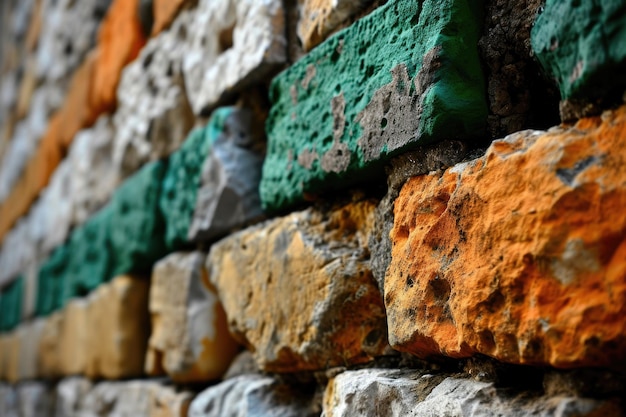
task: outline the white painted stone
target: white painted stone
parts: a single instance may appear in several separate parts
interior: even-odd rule
[[[498,390],[492,383],[452,377],[438,376],[410,370],[366,369],[355,371],[348,371],[340,374],[330,381],[325,392],[323,417],[359,417],[372,416],[403,417],[407,416],[436,417],[508,416],[513,417],[570,417],[587,415],[605,405],[602,401],[583,398],[565,397],[530,396],[526,393],[516,397],[509,391]]]
[[[201,392],[191,403],[188,416],[193,417],[227,416],[248,417],[296,417],[319,416],[320,411],[313,399],[305,394],[298,392],[297,387],[282,384],[272,377],[255,374],[246,374],[224,381]]]
[[[286,56],[285,21],[281,0],[200,0],[189,29],[190,38],[183,65],[186,86],[191,105],[195,114],[202,114],[215,107],[221,99],[244,88],[267,75],[285,62]]]
[[[30,156],[34,154],[39,138],[32,135],[27,122],[22,120],[16,125],[14,133],[0,164],[0,202],[5,201],[19,179]]]
[[[150,290],[150,310],[152,321],[152,332],[149,343],[146,361],[146,373],[157,376],[162,368],[175,382],[188,382],[212,380],[222,377],[238,350],[238,345],[230,335],[224,311],[213,288],[208,286],[208,281],[204,267],[206,254],[200,252],[174,253],[160,261],[154,266]]]
[[[113,119],[116,131],[113,150],[116,169],[125,177],[133,173],[144,163],[165,157],[178,148],[193,125],[194,119],[185,94],[181,65],[185,50],[183,46],[186,39],[190,15],[184,11],[169,29],[152,38],[142,50],[138,58],[124,69],[117,92],[118,107]]]
[[[45,254],[51,253],[55,248],[65,242],[70,231],[72,218],[73,197],[71,193],[71,185],[73,174],[68,160],[62,160],[52,175],[49,184],[42,192],[41,197],[42,203],[46,209],[46,213],[43,224],[45,232],[41,250]]]
[[[18,417],[18,406],[16,389],[11,385],[3,383],[0,383],[0,414],[4,417]]]
[[[210,152],[203,165],[201,177],[201,185],[197,193],[196,204],[188,236],[189,241],[211,241],[225,234],[229,231],[247,224],[263,215],[258,191],[263,161],[263,152],[260,139],[253,123],[253,115],[250,110],[234,108],[225,118],[223,131],[213,144]]]
[[[19,413],[20,417],[37,417],[52,416],[54,411],[54,392],[49,385],[43,382],[26,382],[18,385],[17,389],[18,405]]]
[[[116,172],[112,159],[113,139],[113,129],[109,116],[103,114],[91,128],[81,130],[76,136],[70,147],[68,158],[72,175],[70,187],[70,193],[72,201],[72,225],[77,226],[82,224],[107,203],[120,182],[120,173]]]
[[[80,410],[85,408],[83,404],[88,393],[92,388],[92,384],[89,379],[81,377],[71,377],[61,380],[56,387],[56,411],[53,417],[78,417]]]

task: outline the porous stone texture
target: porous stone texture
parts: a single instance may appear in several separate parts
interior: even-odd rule
[[[19,379],[20,370],[19,367],[19,362],[21,342],[18,332],[18,330],[14,330],[8,333],[4,333],[4,345],[3,343],[4,354],[3,352],[5,362],[4,377],[9,383],[15,384]]]
[[[421,145],[452,138],[476,138],[483,135],[487,111],[484,90],[484,81],[476,46],[480,32],[481,3],[462,0],[432,1],[394,0],[387,3],[327,40],[273,80],[270,91],[272,106],[266,125],[268,137],[268,153],[264,164],[260,192],[264,207],[269,210],[282,209],[305,200],[305,194],[315,194],[348,186],[382,175],[383,163],[393,156]]]
[[[218,379],[223,375],[238,350],[238,345],[230,336],[225,314],[214,289],[208,281],[204,263],[207,254],[198,252],[172,254],[155,264],[151,280],[149,308],[151,316],[152,332],[150,337],[146,359],[146,373],[150,375],[158,375],[164,372],[176,382],[180,383],[204,381]]]
[[[88,298],[81,299],[74,299],[69,302],[61,312],[63,316],[60,332],[60,336],[57,341],[56,348],[62,375],[79,375],[84,373],[87,365],[88,354],[88,338],[91,332],[88,314],[89,310]],[[94,337],[93,332],[90,337]]]
[[[61,374],[61,366],[59,353],[57,348],[60,338],[63,325],[63,314],[60,312],[56,312],[45,317],[44,321],[44,325],[38,349],[39,365],[39,374],[41,378],[49,379],[58,378]]]
[[[186,41],[190,15],[186,12],[177,19],[172,28],[151,39],[142,50],[137,59],[124,68],[117,92],[118,108],[113,118],[115,133],[113,156],[115,167],[124,178],[133,173],[149,160],[156,160],[166,157],[180,146],[193,124],[194,118],[186,97],[181,65],[186,48],[180,46]]]
[[[255,0],[229,0],[217,2],[210,0],[200,0],[188,29],[189,38],[183,64],[186,89],[193,110],[196,115],[207,113],[222,100],[270,75],[286,61],[285,19],[281,0],[268,0],[260,2]]]
[[[41,244],[41,252],[47,254],[57,247],[64,243],[68,236],[72,223],[72,205],[71,184],[74,174],[68,161],[63,160],[59,165],[52,175],[50,182],[47,188],[43,190],[41,195],[42,203],[46,208],[41,226],[44,230],[43,235],[43,240]]]
[[[546,0],[522,0],[513,2],[505,0],[486,0],[485,5],[485,25],[482,36],[479,41],[479,50],[487,69],[486,73],[489,105],[488,127],[491,138],[500,138],[520,130],[530,128],[539,129],[558,124],[559,120],[558,108],[559,94],[558,89],[542,73],[540,65],[533,57],[533,53],[530,43],[531,29]]]
[[[54,408],[54,390],[45,382],[34,382],[23,382],[18,385],[16,390],[19,414],[20,417],[37,417],[50,416],[52,411]],[[0,412],[2,412],[1,407]]]
[[[227,315],[231,331],[240,342],[249,347],[262,370],[277,372],[289,372],[324,369],[328,367],[366,362],[383,353],[387,347],[386,332],[381,296],[374,282],[368,264],[369,254],[367,243],[373,220],[374,202],[362,201],[345,205],[331,211],[309,210],[292,214],[231,235],[212,246],[207,265],[211,282],[215,285]]]
[[[92,388],[93,384],[89,379],[81,377],[71,377],[60,380],[56,386],[55,411],[54,417],[80,417],[79,411],[84,408],[85,398]]]
[[[43,1],[43,12],[46,17],[42,20],[41,33],[36,54],[38,76],[45,82],[58,88],[61,95],[67,88],[72,74],[83,61],[89,51],[94,47],[98,28],[111,2],[110,0],[91,0],[76,2],[70,0],[48,1]]]
[[[302,0],[299,10],[300,14],[297,28],[298,36],[305,50],[308,51],[320,43],[339,26],[367,6],[373,0]]]
[[[94,66],[93,81],[90,97],[91,106],[97,114],[109,113],[116,108],[116,93],[123,67],[135,59],[146,41],[139,19],[139,0],[113,0],[107,14],[100,27],[98,35],[98,44]]]
[[[251,110],[242,108],[229,107],[214,111],[205,134],[211,136],[211,150],[204,160],[191,223],[188,227],[188,240],[193,241],[211,241],[229,231],[258,219],[263,215],[258,191],[264,154],[264,142],[260,135],[262,128]]]
[[[527,416],[556,417],[592,416],[601,415],[623,415],[617,403],[577,397],[518,394],[505,389],[499,389],[492,383],[409,370],[368,369],[341,373],[332,379],[325,390],[323,417],[408,416],[444,416],[448,417],[495,416],[523,417]]]
[[[102,377],[108,379],[114,379],[125,378],[143,375],[145,356],[150,327],[148,307],[149,279],[127,275],[123,275],[115,278],[109,283],[99,286],[97,290],[89,296],[88,307],[88,326],[87,363],[85,375],[91,378]]]
[[[76,136],[69,151],[68,158],[71,167],[72,177],[70,193],[73,205],[72,216],[72,223],[75,227],[86,222],[88,218],[105,205],[108,201],[121,180],[122,175],[114,170],[112,155],[113,128],[109,117],[105,115],[99,118],[92,128],[81,130]]]
[[[394,348],[423,357],[444,355],[460,358],[480,353],[507,362],[561,367],[602,366],[621,369],[626,355],[625,323],[626,289],[625,254],[626,246],[626,217],[615,215],[626,202],[625,147],[626,106],[597,118],[584,119],[571,128],[555,128],[547,132],[525,131],[494,142],[483,157],[456,166],[443,173],[414,177],[406,183],[395,203],[392,258],[385,280],[385,303],[388,319],[390,343]]]
[[[134,416],[165,417],[186,417],[189,404],[193,395],[189,392],[183,391],[178,391],[173,387],[163,385],[159,381],[141,380],[134,381],[114,382],[102,382],[95,385],[84,398],[82,406],[76,416],[104,417],[113,416],[127,417]]]
[[[207,417],[215,415],[224,416],[258,417],[262,416],[273,417],[294,417],[319,416],[320,411],[311,394],[305,395],[295,387],[283,383],[269,376],[264,376],[257,374],[250,374],[235,377],[205,390],[195,397],[189,408],[189,417]]]
[[[620,99],[626,87],[626,78],[623,73],[626,68],[626,45],[621,41],[626,35],[625,15],[623,2],[616,0],[605,1],[599,4],[589,1],[567,0],[569,1],[547,0],[543,11],[538,17],[532,31],[532,46],[538,60],[549,75],[557,81],[562,97],[566,101],[562,109],[562,117],[568,121],[592,113],[598,113],[609,102]]]

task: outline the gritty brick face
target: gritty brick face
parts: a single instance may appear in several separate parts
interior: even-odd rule
[[[423,357],[445,355],[460,358],[480,353],[507,362],[561,367],[598,366],[613,367],[623,362],[626,352],[625,328],[626,278],[624,259],[626,236],[625,217],[613,215],[626,203],[626,184],[624,180],[626,107],[598,118],[581,120],[575,127],[555,129],[549,132],[522,132],[494,142],[484,157],[451,168],[442,175],[434,174],[412,178],[404,187],[395,203],[392,260],[385,279],[385,299],[392,347]]]
[[[268,149],[260,190],[264,207],[270,210],[282,209],[302,201],[305,193],[319,193],[352,184],[382,173],[382,163],[394,155],[419,145],[452,138],[473,138],[482,134],[485,126],[486,110],[483,75],[480,67],[476,45],[480,32],[479,3],[454,0],[442,2],[397,0],[389,2],[326,41],[273,80],[270,95],[273,104],[267,121]],[[453,40],[446,33],[462,33]]]

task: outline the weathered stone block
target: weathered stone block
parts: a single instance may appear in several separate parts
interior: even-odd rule
[[[85,398],[91,389],[93,385],[89,379],[80,377],[63,378],[56,386],[56,404],[54,417],[79,417],[79,413],[84,407]]]
[[[592,102],[612,93],[620,97],[626,88],[626,78],[624,74],[626,67],[626,44],[622,41],[626,35],[624,4],[618,0],[603,1],[601,5],[590,1],[567,0],[569,1],[547,0],[542,13],[538,17],[531,33],[532,46],[537,58],[549,75],[557,81],[563,99],[586,99]]]
[[[91,107],[99,114],[110,112],[116,107],[116,93],[122,70],[128,63],[135,59],[146,41],[143,33],[138,14],[138,9],[139,0],[114,0],[111,5],[99,29],[98,38],[98,45],[96,52],[93,86],[91,92]]]
[[[215,139],[210,129],[195,129],[187,138],[180,149],[171,156],[162,183],[162,191],[159,202],[159,206],[166,223],[165,230],[165,240],[168,248],[172,250],[183,247],[188,244],[187,236],[192,219],[194,206],[201,179],[201,169],[211,147],[211,142]]]
[[[149,342],[146,360],[146,373],[150,375],[159,375],[164,372],[177,382],[189,382],[213,380],[221,377],[238,351],[238,345],[229,334],[225,313],[214,289],[209,283],[204,265],[206,255],[199,252],[175,253],[158,262],[153,269],[150,291],[150,309],[152,325],[152,332]]]
[[[64,300],[64,292],[65,278],[69,273],[69,265],[71,258],[71,253],[68,245],[62,245],[52,252],[50,256],[42,265],[39,271],[37,290],[36,315],[45,316],[61,308]]]
[[[380,293],[371,275],[367,243],[373,220],[374,202],[365,201],[349,204],[328,212],[309,209],[250,228],[230,236],[213,245],[207,263],[210,279],[217,289],[227,315],[231,331],[242,344],[249,346],[262,369],[274,372],[289,372],[324,369],[328,367],[365,362],[383,353],[387,346],[385,316]]]
[[[182,61],[185,49],[183,45],[187,35],[187,25],[190,18],[190,14],[184,14],[174,24],[172,28],[151,39],[142,50],[138,58],[127,66],[123,71],[117,92],[118,109],[113,117],[115,128],[115,135],[113,157],[116,168],[123,177],[127,177],[148,161],[162,159],[178,149],[193,125],[194,117],[187,100],[182,74]]]
[[[258,1],[250,0],[237,1],[231,0],[222,1],[200,0],[188,29],[189,38],[183,64],[187,93],[194,113],[198,115],[207,112],[219,104],[220,100],[266,77],[286,62],[286,49],[284,14],[281,1],[277,0]]]
[[[63,326],[64,315],[58,311],[45,317],[44,321],[44,325],[38,349],[39,365],[39,371],[40,377],[48,379],[58,378],[61,374],[61,369],[60,355],[58,350],[58,346]]]
[[[143,278],[126,275],[115,277],[110,283],[99,286],[97,290],[89,296],[87,318],[89,325],[88,332],[87,363],[85,375],[91,378],[102,377],[108,379],[124,378],[142,375],[150,326],[149,322],[148,305],[149,280]]]
[[[71,227],[73,203],[72,205],[71,184],[74,173],[72,172],[70,164],[66,160],[62,160],[52,175],[47,188],[43,190],[41,195],[42,203],[46,209],[41,227],[44,229],[41,251],[46,254],[51,252],[66,241]]]
[[[320,411],[310,396],[299,392],[296,387],[286,385],[271,377],[257,374],[249,374],[236,377],[209,388],[200,393],[191,403],[188,417],[206,417],[214,415],[251,417],[256,416],[296,417],[319,416]]]
[[[88,320],[88,309],[89,311],[88,299],[84,298],[80,299],[74,299],[68,302],[61,312],[63,316],[59,337],[56,348],[59,361],[60,370],[62,375],[79,375],[84,373],[87,365],[87,359],[89,354],[87,350],[89,346],[88,341],[89,336],[94,336],[89,327],[93,325]]]
[[[98,210],[103,207],[110,198],[121,179],[120,173],[115,171],[112,158],[113,129],[108,116],[101,116],[91,128],[82,130],[76,135],[69,152],[68,159],[71,167],[72,177],[70,194],[72,198],[73,209],[72,214],[72,224],[76,226],[81,225]]]
[[[382,166],[390,157],[417,146],[452,138],[476,138],[483,134],[487,116],[484,82],[477,51],[477,43],[481,28],[481,3],[462,0],[431,1],[392,0],[332,37],[273,80],[269,96],[273,103],[267,123],[268,149],[260,190],[264,208],[275,210],[303,201],[305,193],[318,193],[347,186],[383,173]]]
[[[158,206],[161,190],[161,185],[166,169],[166,165],[162,160],[148,164],[126,181],[117,189],[107,210],[111,210],[111,219],[110,238],[115,263],[114,274],[138,273],[149,272],[152,264],[166,254],[165,244],[163,238],[165,229],[164,220]]]
[[[258,190],[263,160],[264,144],[258,133],[262,130],[257,126],[258,122],[250,109],[230,107],[214,110],[204,135],[210,136],[211,148],[203,163],[199,187],[193,190],[197,195],[191,224],[181,224],[180,233],[187,225],[189,241],[210,241],[263,216]]]
[[[373,0],[303,0],[300,9],[300,15],[297,28],[298,36],[305,50],[309,50],[323,41],[338,27],[364,8],[364,7]]]
[[[2,412],[2,415],[8,417],[18,417],[18,410],[16,390],[14,386],[10,385],[11,384],[0,383],[0,412]]]
[[[39,347],[44,332],[45,322],[42,318],[31,322],[21,324],[17,331],[17,336],[19,340],[18,370],[17,380],[32,380],[40,377]]]
[[[626,201],[625,165],[626,161],[626,106],[616,111],[605,113],[602,118],[584,119],[572,128],[556,128],[546,132],[525,131],[494,142],[485,156],[449,169],[443,175],[434,173],[409,179],[395,202],[392,259],[385,280],[385,300],[391,345],[395,348],[421,357],[436,356],[468,357],[480,353],[508,362],[570,367],[591,366],[621,367],[626,357],[626,323],[623,319],[626,309],[626,217],[618,214]]]
[[[21,313],[23,294],[23,279],[20,277],[3,288],[0,294],[0,310],[2,313],[0,316],[0,331],[6,331],[11,330],[16,327],[21,320]]]
[[[44,382],[33,382],[23,382],[17,386],[17,395],[19,414],[20,417],[32,417],[53,416],[54,410],[54,392],[48,384]]]
[[[19,362],[21,343],[17,328],[9,333],[5,333],[4,337],[5,361],[5,379],[14,385],[19,379]]]
[[[527,416],[556,417],[592,416],[601,415],[623,415],[616,404],[605,401],[576,397],[528,395],[528,392],[515,394],[503,389],[497,389],[492,383],[439,375],[426,374],[410,370],[369,369],[365,370],[348,371],[338,375],[329,382],[325,392],[323,417],[403,416],[435,416],[458,417],[483,416],[508,416],[523,417]]]

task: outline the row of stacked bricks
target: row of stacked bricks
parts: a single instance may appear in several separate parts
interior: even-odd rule
[[[626,416],[626,75],[626,2],[581,0],[418,0],[13,0],[2,3],[0,125],[0,415],[15,417],[149,416],[154,417],[263,416]]]

